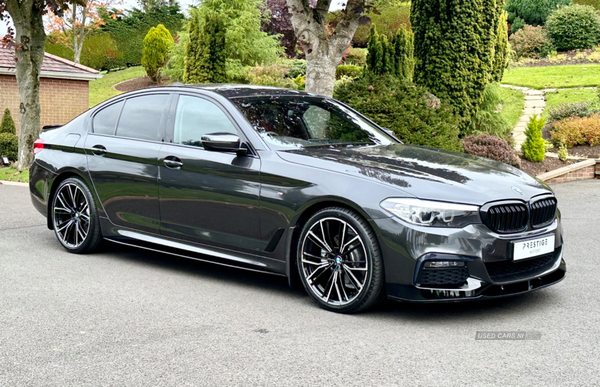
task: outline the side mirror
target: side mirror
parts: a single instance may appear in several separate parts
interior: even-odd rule
[[[236,134],[226,133],[212,133],[201,136],[202,145],[205,149],[209,151],[224,152],[238,152],[242,150],[240,147],[240,138]]]

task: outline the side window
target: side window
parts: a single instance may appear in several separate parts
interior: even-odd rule
[[[191,96],[181,95],[178,100],[174,126],[174,143],[201,147],[201,137],[206,134],[213,133],[228,133],[237,134],[236,128],[226,114],[215,104],[205,99]]]
[[[93,123],[93,133],[98,134],[110,135],[114,135],[117,122],[120,113],[123,105],[123,101],[119,102],[111,105],[103,109],[94,116]]]
[[[122,137],[154,141],[160,141],[160,125],[162,116],[168,101],[169,94],[156,94],[143,96],[127,99],[119,120],[116,135]]]

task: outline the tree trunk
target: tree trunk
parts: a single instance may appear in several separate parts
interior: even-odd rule
[[[349,45],[363,15],[365,0],[349,0],[345,9],[341,12],[341,16],[335,27],[327,28],[326,20],[330,2],[329,0],[319,0],[315,8],[311,8],[307,0],[287,0],[288,8],[291,15],[291,21],[299,44],[305,53],[307,62],[306,91],[327,96],[332,96],[334,86],[336,69]]]
[[[29,167],[33,160],[33,144],[38,137],[41,127],[41,112],[39,100],[39,77],[44,55],[44,49],[46,37],[43,24],[43,3],[33,0],[8,0],[7,9],[15,25],[15,54],[17,59],[16,66],[16,76],[18,85],[20,101],[20,112],[18,158],[17,169],[21,171]]]

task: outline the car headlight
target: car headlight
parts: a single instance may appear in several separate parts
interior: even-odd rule
[[[482,223],[479,214],[479,207],[471,205],[449,203],[405,198],[389,198],[381,202],[380,206],[397,217],[407,222],[421,226],[461,228],[471,224],[477,224]]]

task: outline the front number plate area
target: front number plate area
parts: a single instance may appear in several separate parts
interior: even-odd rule
[[[555,235],[545,237],[519,242],[513,242],[513,260],[516,261],[554,252]]]

